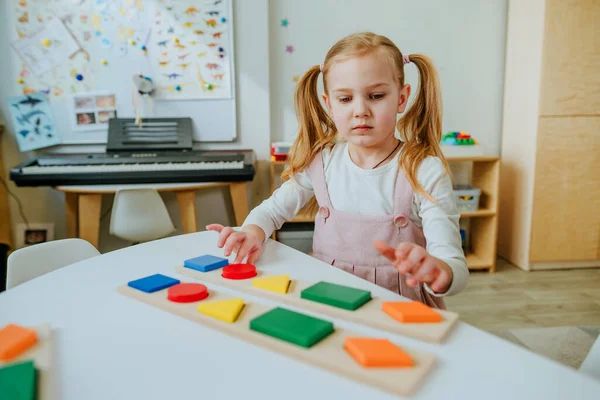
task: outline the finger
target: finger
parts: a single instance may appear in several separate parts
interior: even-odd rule
[[[406,259],[411,250],[416,246],[412,243],[408,242],[403,242],[396,248],[395,252],[395,256],[397,260],[402,260]]]
[[[224,250],[224,255],[227,257],[231,255],[232,251],[240,246],[244,240],[245,240],[246,236],[238,232],[236,232],[231,234],[228,238],[225,243]]]
[[[261,246],[258,248],[253,250],[248,254],[248,258],[247,263],[251,264],[255,264],[259,259],[262,253],[262,246]]]
[[[224,227],[223,225],[219,224],[210,224],[206,226],[206,229],[211,231],[215,231],[220,233]]]
[[[414,286],[421,282],[424,282],[426,276],[432,274],[434,270],[438,269],[436,264],[434,260],[430,258],[425,259],[412,275],[407,279],[407,284],[410,286]]]
[[[451,282],[450,272],[444,269],[440,269],[439,275],[438,276],[436,280],[430,285],[429,285],[432,290],[438,293],[441,293],[446,291],[449,286]]]
[[[393,262],[396,260],[395,253],[395,249],[384,242],[379,240],[375,240],[374,242],[374,246],[377,251],[384,256],[389,260]]]
[[[232,227],[226,227],[221,230],[218,241],[218,246],[219,248],[223,247],[226,241],[231,234],[235,232]]]
[[[234,263],[241,263],[249,252],[252,251],[255,245],[252,240],[245,239],[241,244],[236,252],[236,257],[234,261]]]
[[[400,273],[405,274],[410,274],[416,272],[416,270],[420,265],[423,259],[426,257],[427,253],[422,247],[418,246],[413,246],[404,259],[400,261],[397,267]]]

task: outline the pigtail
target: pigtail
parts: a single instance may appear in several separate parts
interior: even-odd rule
[[[328,145],[333,143],[335,139],[336,131],[334,123],[324,109],[319,101],[318,88],[318,80],[321,69],[320,65],[315,65],[304,74],[298,83],[295,93],[295,103],[296,113],[298,118],[299,130],[298,134],[290,150],[288,157],[288,165],[282,174],[282,180],[286,181],[295,173],[304,170],[310,163],[316,154]]]
[[[423,194],[431,200],[433,200],[417,181],[417,171],[422,161],[428,156],[438,157],[442,162],[446,170],[450,175],[450,168],[442,152],[440,145],[442,134],[442,103],[441,92],[438,74],[430,59],[424,55],[413,54],[407,57],[417,67],[419,74],[418,92],[412,105],[398,122],[397,127],[400,135],[405,144],[399,161],[405,171],[410,184],[417,191]]]

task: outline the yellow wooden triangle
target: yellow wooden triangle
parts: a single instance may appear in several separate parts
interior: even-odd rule
[[[226,322],[232,323],[236,320],[244,306],[244,301],[240,298],[236,298],[234,299],[201,303],[198,306],[198,311],[201,313]]]
[[[279,275],[281,276],[276,276],[261,278],[257,278],[252,280],[252,285],[255,287],[274,292],[283,294],[287,293],[290,283],[289,275]]]

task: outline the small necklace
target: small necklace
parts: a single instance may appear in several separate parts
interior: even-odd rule
[[[377,167],[389,158],[398,148],[402,142],[400,140],[397,145],[392,152],[377,164],[371,169],[373,169],[377,168]]]

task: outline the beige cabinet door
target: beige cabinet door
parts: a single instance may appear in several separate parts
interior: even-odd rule
[[[541,117],[538,132],[534,188],[530,256],[531,262],[596,260],[599,254],[600,230],[600,117]]]
[[[546,0],[546,7],[540,107],[540,115],[546,116],[553,115],[599,115],[600,108],[600,1],[594,0]]]

